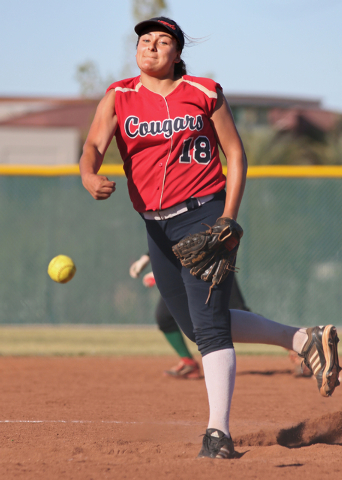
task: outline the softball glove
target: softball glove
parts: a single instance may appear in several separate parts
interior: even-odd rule
[[[230,218],[221,216],[212,227],[208,226],[208,231],[192,234],[186,237],[173,247],[173,252],[179,259],[184,267],[190,268],[190,273],[196,277],[208,282],[212,282],[206,303],[208,303],[213,286],[221,283],[226,279],[230,271],[236,271],[235,265],[235,261],[241,238],[243,234],[243,229],[237,222]]]

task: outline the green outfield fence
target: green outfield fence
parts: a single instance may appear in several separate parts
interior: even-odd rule
[[[101,171],[117,182],[117,191],[108,201],[95,201],[82,186],[77,165],[69,167],[30,167],[1,165],[0,170],[0,217],[1,239],[0,264],[0,324],[153,324],[158,292],[156,288],[146,289],[139,280],[131,279],[128,272],[130,264],[147,250],[144,223],[131,206],[121,166],[104,166]],[[245,194],[238,219],[245,231],[236,265],[240,268],[237,278],[247,303],[252,310],[274,320],[293,325],[305,325],[333,323],[341,327],[342,292],[342,167],[296,167],[269,166],[250,168]],[[77,274],[70,283],[63,285],[54,283],[47,275],[48,262],[57,254],[66,254],[73,258],[77,267]]]

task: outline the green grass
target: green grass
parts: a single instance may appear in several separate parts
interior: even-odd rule
[[[132,328],[109,326],[63,326],[0,326],[0,355],[5,356],[61,355],[71,356],[86,355],[173,355],[174,351],[167,342],[161,332],[156,328],[148,328],[136,327]],[[280,347],[256,344],[235,344],[237,354],[247,354],[258,355],[262,354],[277,355],[285,355],[286,351]],[[196,345],[188,341],[187,343],[191,352],[196,355],[198,353]]]

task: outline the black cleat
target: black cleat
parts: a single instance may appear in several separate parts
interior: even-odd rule
[[[237,454],[234,449],[234,445],[232,439],[226,436],[222,431],[215,429],[206,429],[206,433],[203,438],[203,442],[202,447],[199,453],[197,458],[203,458],[205,457],[221,459],[229,459],[236,458]]]
[[[341,370],[339,363],[337,345],[339,341],[336,329],[332,324],[327,326],[315,327],[306,329],[308,339],[299,356],[302,357],[305,364],[312,372],[316,378],[319,391],[323,397],[327,397],[331,396],[335,389],[340,383],[338,377]]]

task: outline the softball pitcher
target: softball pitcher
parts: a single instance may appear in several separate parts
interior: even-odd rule
[[[314,372],[320,393],[324,396],[330,396],[338,384],[339,365],[338,361],[336,328],[332,325],[302,329],[281,325],[249,312],[227,309],[233,278],[234,256],[243,230],[236,221],[246,181],[247,164],[242,143],[220,85],[212,80],[188,75],[181,55],[186,37],[177,23],[165,17],[158,17],[140,23],[134,27],[138,37],[136,59],[141,75],[113,83],[99,104],[84,147],[80,167],[83,185],[96,200],[108,199],[115,190],[115,182],[98,173],[108,146],[114,136],[122,157],[132,204],[145,222],[151,263],[158,288],[169,310],[185,334],[196,343],[201,354],[210,410],[208,425],[199,456],[224,459],[237,457],[229,430],[229,414],[235,379],[236,359],[232,341],[276,344],[298,352]],[[221,257],[210,272],[215,274],[212,284],[192,274],[174,253],[173,247],[178,246],[178,253],[188,245],[197,246],[201,243],[219,248]],[[219,144],[227,160],[227,178],[223,175],[219,154]],[[203,234],[204,223],[209,233]],[[223,271],[219,272],[220,265],[224,265]],[[190,234],[191,242],[187,243]]]

